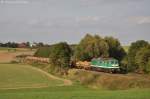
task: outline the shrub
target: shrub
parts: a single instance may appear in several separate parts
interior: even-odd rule
[[[39,49],[35,52],[34,56],[36,57],[40,57],[49,58],[50,53],[51,51],[51,47],[42,47],[38,48]]]
[[[51,51],[49,57],[50,63],[52,66],[56,66],[53,68],[56,68],[57,66],[57,69],[61,72],[65,72],[63,71],[70,67],[70,62],[71,54],[72,52],[70,47],[67,43],[63,42],[60,43],[56,44],[51,47]]]

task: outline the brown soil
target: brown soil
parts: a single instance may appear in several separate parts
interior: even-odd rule
[[[15,52],[1,51],[0,52],[0,63],[12,62],[10,61],[15,60],[15,56],[23,54],[31,55],[35,52],[29,51]]]

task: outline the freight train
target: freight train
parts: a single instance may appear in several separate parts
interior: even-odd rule
[[[92,62],[83,61],[85,62],[80,61],[76,63],[76,67],[80,69],[93,70],[98,71],[109,72],[113,72],[111,73],[115,72],[119,72],[120,70],[119,63],[117,59],[111,58],[95,58],[90,61]]]

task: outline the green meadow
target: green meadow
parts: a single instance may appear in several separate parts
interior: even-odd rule
[[[0,64],[0,89],[11,89],[28,88],[38,88],[51,86],[55,86],[64,82],[57,80],[56,80],[49,77],[43,73],[30,66],[26,65],[14,64]]]
[[[0,64],[0,99],[149,99],[150,97],[150,89],[140,89],[120,90],[115,90],[117,91],[112,90],[108,90],[94,89],[88,88],[83,85],[81,85],[78,83],[77,82],[72,84],[73,85],[66,86],[60,86],[60,84],[62,85],[63,83],[62,81],[48,77],[45,73],[39,71],[34,68],[34,69],[31,67],[27,65],[13,64]]]
[[[150,95],[150,93],[149,95],[150,89],[143,89],[125,90],[111,91],[101,90],[97,90],[91,89],[78,85],[75,85],[71,86],[52,86],[47,88],[31,89],[18,89],[4,90],[0,90],[0,99],[149,99]]]

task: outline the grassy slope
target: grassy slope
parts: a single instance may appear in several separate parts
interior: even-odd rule
[[[148,75],[131,74],[112,74],[100,72],[88,71],[84,70],[72,69],[68,71],[69,76],[68,77],[73,80],[80,82],[82,84],[91,88],[101,89],[118,90],[123,90],[137,88],[150,88],[150,76]]]
[[[44,87],[56,85],[60,83],[62,83],[62,82],[57,80],[51,79],[44,74],[38,71],[34,70],[30,68],[29,67],[29,66],[22,65],[12,64],[0,64],[0,89],[5,88],[13,88],[32,87],[30,88],[35,87]]]

